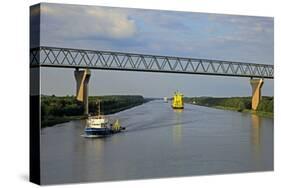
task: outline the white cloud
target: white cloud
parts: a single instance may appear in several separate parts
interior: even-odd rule
[[[50,36],[58,38],[73,38],[71,39],[79,38],[77,39],[92,37],[102,37],[112,39],[117,39],[130,38],[136,34],[136,26],[134,20],[130,19],[126,13],[119,10],[97,7],[80,6],[80,7],[70,5],[66,6],[46,4],[42,4],[41,8],[42,20],[42,33],[46,33],[46,36],[50,37]]]
[[[114,38],[124,38],[132,36],[136,33],[136,28],[134,20],[128,18],[128,16],[123,12],[112,9],[107,9],[96,7],[92,7],[86,11],[88,15],[92,17],[95,21],[98,26],[100,26],[99,31],[101,33],[105,33]]]

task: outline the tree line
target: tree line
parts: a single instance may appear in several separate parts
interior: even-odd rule
[[[251,97],[230,97],[228,98],[224,97],[220,98],[214,97],[191,97],[189,98],[184,98],[185,102],[204,106],[215,107],[221,107],[237,109],[237,111],[251,110]],[[274,98],[269,96],[263,96],[261,101],[258,107],[257,111],[264,112],[268,112],[273,113],[274,109]]]
[[[41,127],[52,126],[52,125],[68,121],[74,119],[78,119],[83,117],[83,103],[76,100],[74,96],[67,96],[59,97],[54,95],[50,96],[42,95],[41,98]],[[112,96],[89,96],[89,113],[96,115],[98,106],[97,105],[97,101],[100,100],[101,112],[103,115],[115,113],[132,107],[138,105],[142,104],[147,101],[141,96],[137,95],[116,95]]]

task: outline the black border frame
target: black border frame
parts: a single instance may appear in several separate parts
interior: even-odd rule
[[[40,137],[41,121],[40,98],[40,67],[34,68],[30,67],[29,71],[30,93],[30,114],[29,118],[30,124],[29,131],[30,135],[29,146],[29,173],[30,171],[29,181],[41,185],[40,154]],[[41,19],[40,12],[40,4],[37,4],[30,6],[30,27],[29,25],[30,31],[29,33],[30,37],[30,49],[36,46],[40,46],[40,23]],[[39,55],[38,53],[38,58],[40,58]]]

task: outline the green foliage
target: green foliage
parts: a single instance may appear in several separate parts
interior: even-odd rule
[[[260,103],[258,107],[258,111],[269,112],[273,112],[274,110],[274,99],[270,97],[263,97],[263,98]]]
[[[223,98],[203,97],[192,97],[190,98],[184,98],[185,102],[204,106],[215,107],[222,107],[235,109],[238,111],[251,110],[251,97],[237,97]],[[263,112],[273,112],[273,97],[263,96],[258,108],[258,111]]]
[[[59,123],[65,122],[69,120],[79,116],[83,116],[83,104],[77,101],[74,96],[58,97],[54,95],[50,96],[41,96],[41,113],[42,127],[50,126]],[[97,100],[101,100],[101,112],[104,114],[109,114],[117,112],[134,106],[139,105],[145,102],[144,98],[141,96],[133,96],[127,95],[129,96],[89,96],[89,112],[93,114],[97,114]]]
[[[105,114],[110,114],[129,108],[144,103],[144,98],[141,96],[121,96],[115,95],[117,96],[105,96],[99,97],[101,96],[95,97],[89,97],[89,112],[93,114],[97,114],[98,109],[97,102],[99,99],[101,102],[101,113]]]
[[[82,115],[83,111],[83,107],[81,103],[77,102],[74,97],[65,97],[45,96],[41,96],[41,113],[42,119],[46,118],[50,116],[65,116]]]

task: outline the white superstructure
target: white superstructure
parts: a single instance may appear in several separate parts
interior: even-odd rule
[[[87,126],[90,128],[106,128],[109,122],[109,120],[103,116],[101,115],[97,115],[99,116],[92,116],[87,119]]]

